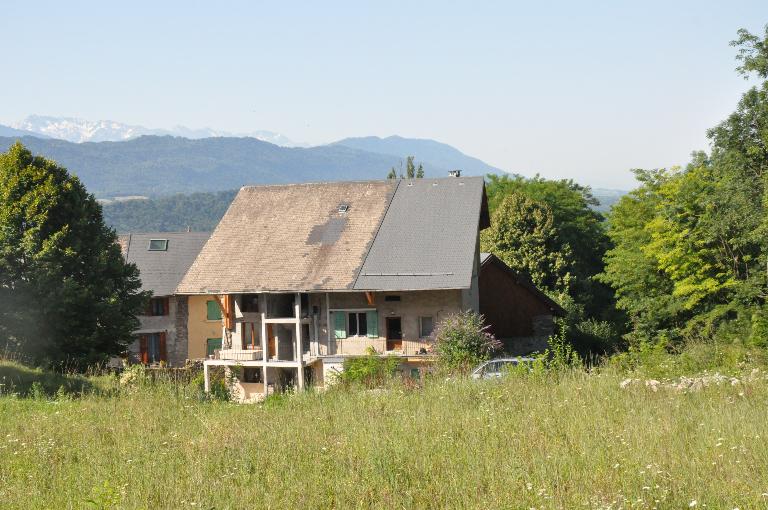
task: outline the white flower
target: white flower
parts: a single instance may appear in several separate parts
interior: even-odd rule
[[[692,508],[697,506],[698,504],[697,500],[693,500],[689,503],[689,507]]]

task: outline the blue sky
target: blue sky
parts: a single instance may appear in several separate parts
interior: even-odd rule
[[[46,2],[5,0],[0,6],[0,43],[4,49],[0,94],[0,123],[11,123],[32,113],[112,120],[151,127],[209,127],[231,131],[273,130],[295,140],[318,144],[350,136],[395,134],[443,141],[507,171],[557,178],[568,177],[593,186],[628,188],[634,183],[629,168],[685,165],[691,150],[708,148],[705,131],[727,116],[750,84],[734,74],[735,50],[727,45],[741,26],[759,33],[768,21],[768,1],[522,2],[290,2]]]

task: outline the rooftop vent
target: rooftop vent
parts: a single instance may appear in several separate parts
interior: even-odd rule
[[[461,175],[461,170],[457,169],[455,170],[450,170],[449,172],[449,176],[452,177],[460,177]]]
[[[167,251],[168,243],[168,239],[150,239],[148,250],[151,251]]]
[[[350,206],[347,204],[340,204],[338,207],[338,212],[340,213],[344,213],[348,212]]]

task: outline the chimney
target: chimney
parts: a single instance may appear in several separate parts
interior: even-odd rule
[[[449,176],[452,177],[460,177],[461,175],[461,170],[459,169],[455,169],[457,170],[450,170],[449,172]]]

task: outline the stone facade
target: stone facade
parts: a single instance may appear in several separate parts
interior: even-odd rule
[[[166,344],[167,362],[169,366],[183,366],[187,358],[187,336],[188,300],[187,296],[169,296],[168,314],[159,316],[139,316],[140,328],[134,332],[137,338],[128,348],[129,360],[140,363],[141,359],[139,336],[143,334],[166,333]]]

